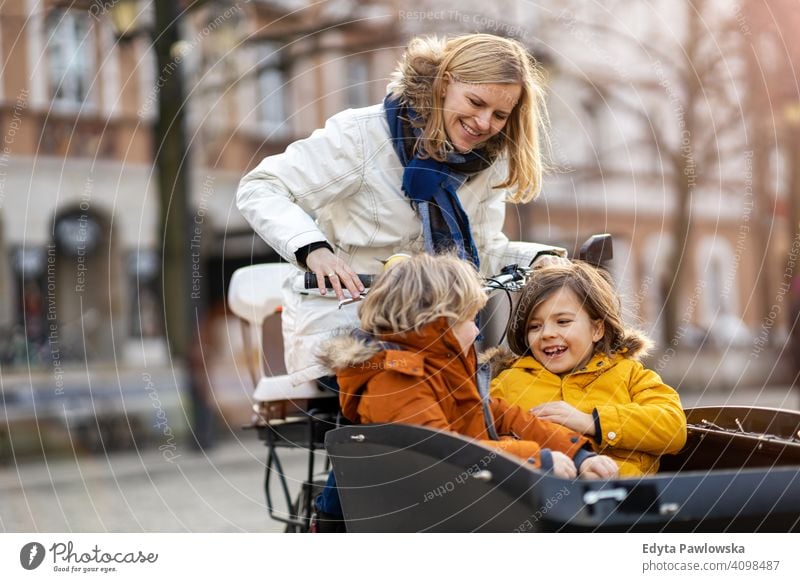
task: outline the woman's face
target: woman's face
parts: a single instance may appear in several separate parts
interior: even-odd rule
[[[452,145],[458,152],[465,153],[479,147],[502,130],[520,97],[522,89],[520,84],[471,84],[453,80],[447,75],[443,107],[445,130]]]

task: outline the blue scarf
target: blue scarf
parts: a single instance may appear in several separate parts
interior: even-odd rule
[[[413,128],[407,120],[419,118],[416,112],[388,94],[384,104],[393,146],[404,167],[402,189],[418,212],[422,223],[426,252],[436,254],[455,250],[459,258],[470,260],[478,269],[479,257],[471,232],[469,218],[461,205],[457,192],[469,176],[491,165],[491,161],[475,152],[449,154],[445,162],[440,162],[432,158],[421,158],[415,150],[415,145],[422,132],[420,128]]]

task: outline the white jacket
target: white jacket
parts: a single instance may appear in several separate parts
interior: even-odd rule
[[[401,189],[403,167],[393,147],[383,104],[360,109],[343,111],[328,120],[324,128],[316,130],[309,138],[292,143],[284,153],[266,158],[241,180],[237,195],[238,208],[257,233],[285,260],[297,266],[295,252],[310,243],[326,240],[357,273],[377,274],[382,268],[381,260],[399,252],[421,252],[424,248],[421,223]],[[302,270],[298,267],[297,273],[284,284],[283,330],[287,370],[297,383],[332,373],[316,357],[320,344],[333,336],[358,326],[357,303],[338,310],[338,302],[332,292],[325,296],[303,290]],[[505,162],[500,161],[469,179],[459,190],[459,199],[468,216],[484,274],[495,274],[507,263],[527,264],[542,250],[565,251],[533,243],[510,243],[502,232],[507,191],[490,187],[503,182],[506,170]]]

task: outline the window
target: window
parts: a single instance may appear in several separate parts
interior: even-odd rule
[[[275,43],[269,43],[263,46],[259,66],[258,86],[259,94],[259,104],[258,108],[259,116],[259,122],[264,131],[274,135],[281,135],[288,132],[286,101],[286,75],[283,65],[279,45]]]
[[[360,55],[351,57],[347,61],[347,101],[348,106],[354,108],[370,106],[369,89],[369,63],[366,56]]]
[[[83,106],[92,102],[90,92],[93,77],[94,63],[94,38],[91,32],[89,13],[69,10],[53,10],[48,15],[46,23],[46,49],[48,69],[49,94],[53,101],[74,106]]]
[[[734,314],[738,309],[738,286],[740,275],[741,251],[737,255],[728,241],[717,234],[702,238],[697,245],[696,259],[697,278],[705,288],[702,296],[703,318],[704,322],[709,325],[713,324],[713,319],[719,316]]]
[[[601,173],[604,168],[603,150],[604,148],[605,135],[602,116],[604,112],[603,107],[608,107],[604,96],[600,94],[585,97],[581,102],[582,108],[586,115],[587,123],[587,129],[583,130],[589,132],[587,143],[587,166],[591,167],[596,166]]]

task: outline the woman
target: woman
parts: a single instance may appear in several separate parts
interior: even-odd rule
[[[416,38],[408,46],[381,105],[338,113],[308,138],[290,145],[284,153],[267,158],[242,179],[237,196],[238,207],[258,234],[285,259],[298,267],[298,273],[284,285],[283,323],[287,369],[297,383],[328,375],[332,372],[317,359],[318,347],[331,337],[359,326],[355,304],[339,310],[337,300],[364,290],[355,273],[378,273],[383,259],[399,252],[455,250],[461,258],[472,261],[484,274],[495,273],[506,263],[529,264],[540,255],[564,255],[564,250],[530,243],[510,243],[502,232],[506,202],[528,202],[540,191],[542,176],[542,146],[546,116],[541,76],[524,48],[516,41],[485,34],[473,34],[450,39]],[[300,294],[304,269],[315,273],[319,282],[329,275],[335,294]]]

